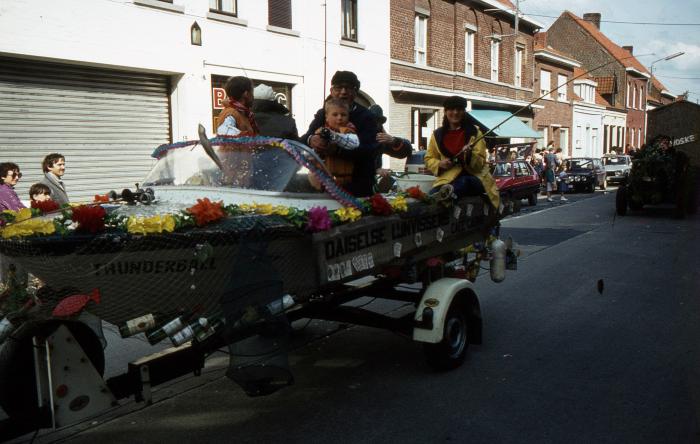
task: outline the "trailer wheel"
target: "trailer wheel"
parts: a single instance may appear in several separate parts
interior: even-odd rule
[[[19,425],[30,426],[37,428],[50,426],[50,411],[38,407],[32,338],[36,336],[49,336],[62,324],[67,327],[83,349],[100,375],[104,374],[105,360],[102,345],[99,339],[89,327],[79,322],[72,322],[47,321],[41,322],[28,323],[20,328],[15,336],[8,337],[0,350],[0,404],[12,421]]]
[[[625,216],[627,212],[627,205],[628,205],[627,201],[626,186],[621,184],[617,191],[616,196],[616,211],[619,216]]]
[[[424,344],[424,348],[427,364],[432,368],[439,371],[444,371],[453,369],[459,367],[463,362],[466,356],[469,342],[469,315],[465,306],[459,298],[455,297],[452,302],[448,311],[445,321],[442,341],[434,344],[430,343]]]

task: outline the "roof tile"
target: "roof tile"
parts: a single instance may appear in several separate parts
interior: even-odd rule
[[[645,74],[649,74],[646,68],[628,51],[622,48],[613,42],[598,29],[594,24],[579,17],[569,11],[565,11],[563,14],[567,15],[574,20],[594,38],[614,57],[624,66],[628,68],[632,68]]]

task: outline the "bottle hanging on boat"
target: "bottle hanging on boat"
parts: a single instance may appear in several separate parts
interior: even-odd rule
[[[126,338],[153,329],[171,319],[176,315],[172,314],[167,315],[159,313],[148,313],[148,314],[131,319],[127,321],[119,327],[119,332],[122,338]]]
[[[171,337],[187,326],[187,322],[194,316],[194,313],[187,313],[179,316],[155,330],[147,334],[147,340],[151,345],[155,345],[167,337]]]
[[[212,321],[206,318],[199,318],[198,320],[188,325],[181,330],[170,337],[172,344],[177,347],[191,340],[196,339],[199,343],[211,336],[222,323],[221,319],[215,319]]]

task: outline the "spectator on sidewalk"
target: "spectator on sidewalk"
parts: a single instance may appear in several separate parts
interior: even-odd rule
[[[62,178],[64,176],[66,167],[65,157],[59,153],[52,153],[47,155],[42,162],[42,169],[45,174],[43,179],[39,182],[45,185],[50,189],[52,198],[58,205],[68,204],[69,200]]]
[[[0,163],[0,211],[7,210],[17,211],[25,207],[14,189],[18,181],[22,176],[18,165],[12,162]]]

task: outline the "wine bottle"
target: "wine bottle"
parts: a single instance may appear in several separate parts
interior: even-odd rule
[[[181,315],[172,320],[161,327],[147,334],[147,340],[151,345],[155,345],[167,337],[171,337],[178,332],[187,326],[187,322],[195,314],[191,313]]]
[[[170,337],[172,344],[177,347],[193,339],[195,339],[200,342],[212,335],[221,323],[220,319],[215,319],[212,321],[206,318],[202,317],[196,321],[188,325],[181,330]]]
[[[169,315],[165,315],[158,313],[148,313],[148,314],[131,319],[127,321],[119,327],[119,332],[122,338],[126,338],[155,328],[169,319],[172,319],[173,314]]]

